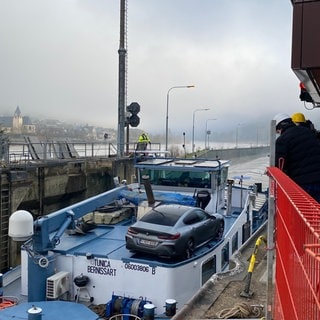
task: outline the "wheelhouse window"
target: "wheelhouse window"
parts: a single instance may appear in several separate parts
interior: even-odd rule
[[[181,171],[163,170],[142,169],[140,172],[140,178],[144,175],[149,175],[151,184],[155,185],[172,186],[176,186],[198,188],[211,188],[211,177],[209,172],[199,172]]]
[[[237,233],[233,235],[232,240],[232,255],[238,248],[238,231]]]
[[[227,244],[221,249],[221,270],[222,270],[228,265],[229,261],[229,243],[225,243]]]
[[[217,272],[216,261],[216,255],[215,255],[212,257],[204,263],[203,262],[202,269],[202,285],[213,275]]]

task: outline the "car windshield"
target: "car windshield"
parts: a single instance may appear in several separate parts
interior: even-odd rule
[[[170,226],[174,226],[180,217],[181,213],[177,212],[169,212],[171,213],[166,212],[162,212],[155,209],[153,209],[142,217],[140,220],[141,221],[159,225]]]

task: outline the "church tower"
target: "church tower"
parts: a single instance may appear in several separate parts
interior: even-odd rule
[[[23,123],[23,119],[19,106],[17,106],[17,107],[14,114],[12,122],[12,132],[17,134],[21,134],[22,132]]]

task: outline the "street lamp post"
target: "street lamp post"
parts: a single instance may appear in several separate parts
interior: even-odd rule
[[[209,148],[209,139],[208,126],[208,122],[214,120],[218,120],[215,118],[211,118],[213,119],[208,119],[206,120],[206,124],[205,139],[205,149],[207,149],[207,145]]]
[[[167,96],[166,113],[166,142],[165,140],[166,152],[168,149],[168,119],[169,103],[169,94],[172,89],[187,88],[193,88],[196,86],[192,85],[186,85],[184,86],[174,86],[170,88],[169,89],[167,92]]]
[[[194,131],[195,117],[195,113],[199,111],[207,111],[211,109],[209,108],[202,108],[200,109],[195,109],[193,112],[193,121],[192,136],[192,153],[194,153],[194,146],[195,148],[194,141]]]
[[[183,132],[183,146],[185,157],[186,159],[186,151],[185,138],[185,132]]]
[[[238,148],[238,128],[244,124],[242,123],[238,123],[236,127],[236,136],[235,147]]]

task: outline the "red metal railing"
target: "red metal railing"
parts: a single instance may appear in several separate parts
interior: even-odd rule
[[[273,311],[273,320],[284,320],[320,320],[320,210],[320,204],[311,197],[280,170],[274,167],[269,167],[268,174],[272,180],[270,193],[274,195],[275,199],[275,255],[276,259],[275,276],[275,285]]]

